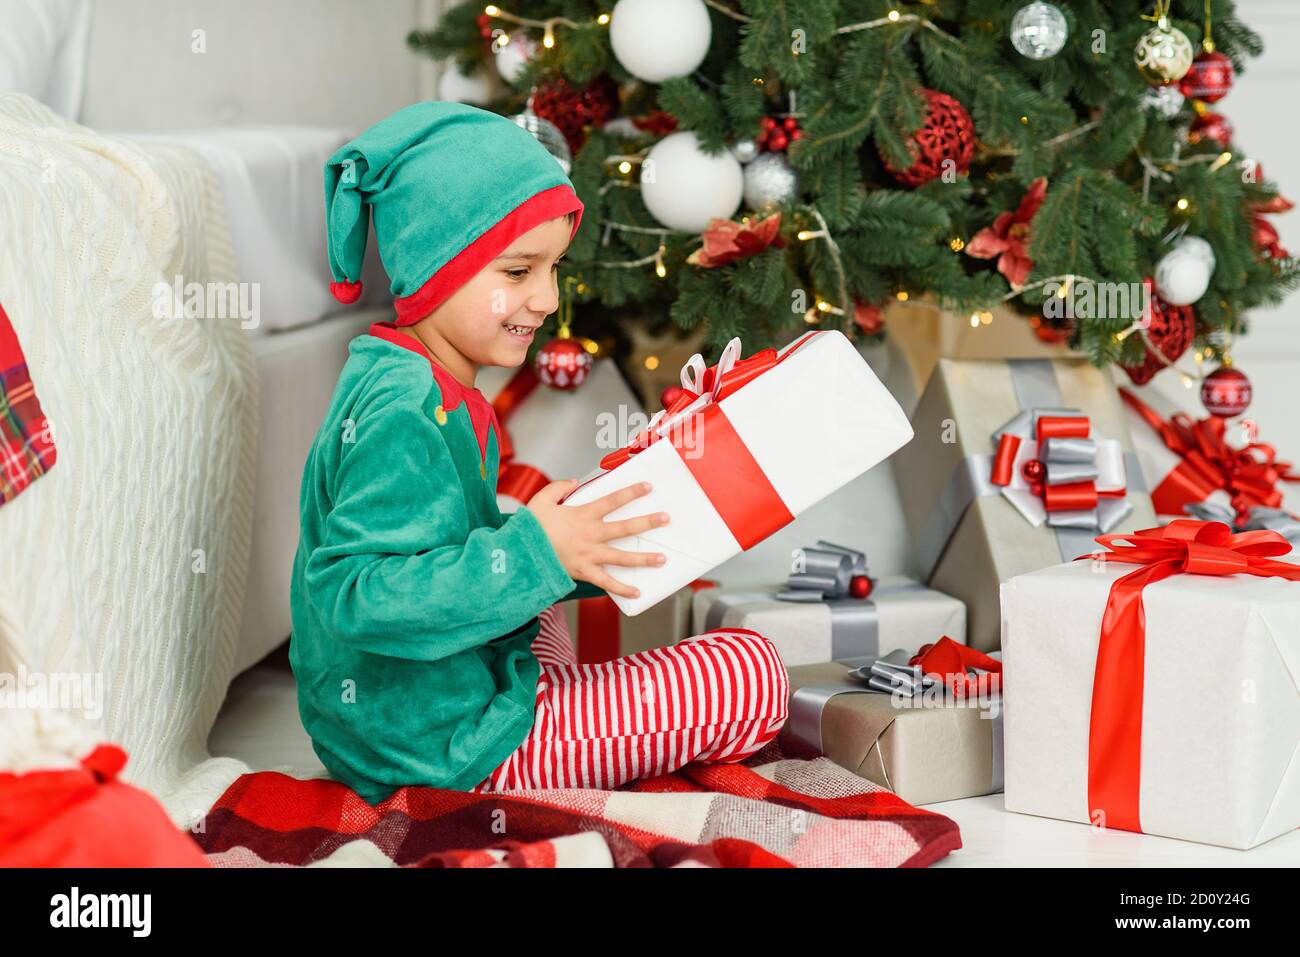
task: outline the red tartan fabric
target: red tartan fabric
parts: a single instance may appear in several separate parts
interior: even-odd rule
[[[593,831],[605,841],[614,867],[670,867],[684,864],[717,867],[866,866],[926,866],[962,846],[956,823],[944,816],[912,807],[895,795],[823,759],[785,760],[776,741],[741,764],[689,764],[676,773],[630,783],[613,791],[566,789],[485,793],[413,787],[403,788],[373,807],[342,784],[324,779],[298,780],[270,770],[241,776],[218,800],[194,835],[214,866],[305,865],[324,860],[353,842],[367,841],[395,867],[556,866],[555,843]]]
[[[8,316],[0,305],[0,505],[8,503],[55,463],[56,453],[49,428],[30,378],[25,358]]]

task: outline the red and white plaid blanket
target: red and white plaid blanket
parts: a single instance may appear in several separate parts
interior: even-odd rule
[[[341,865],[420,867],[876,867],[927,866],[962,845],[957,825],[947,817],[913,807],[886,790],[820,757],[809,760],[786,758],[776,741],[741,764],[689,764],[680,771],[613,790],[565,789],[479,793],[420,787],[405,787],[373,807],[342,784],[324,779],[299,780],[277,772],[263,771],[242,776],[223,794],[192,834],[214,867]]]
[[[56,453],[47,421],[43,413],[30,378],[27,364],[16,334],[4,309],[0,306],[0,505],[9,502],[54,464]]]

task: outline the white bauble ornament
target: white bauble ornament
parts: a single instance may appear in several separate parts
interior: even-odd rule
[[[652,147],[642,163],[640,183],[643,201],[648,211],[667,228],[695,233],[703,231],[712,218],[730,218],[740,204],[744,187],[743,168],[729,151],[710,156],[701,150],[695,132],[684,131],[670,134]]]
[[[1135,48],[1134,59],[1139,70],[1148,82],[1168,84],[1182,79],[1190,69],[1194,58],[1194,52],[1190,41],[1182,31],[1163,20],[1141,36]]]
[[[496,48],[495,61],[498,72],[507,83],[514,85],[521,75],[526,65],[536,51],[536,44],[526,33],[518,32],[509,35],[508,43]]]
[[[1176,251],[1187,253],[1194,256],[1204,262],[1209,270],[1213,272],[1217,262],[1213,247],[1205,239],[1195,236],[1186,236],[1174,246]]]
[[[1211,271],[1204,260],[1195,253],[1175,248],[1160,259],[1156,266],[1154,277],[1157,292],[1168,303],[1178,306],[1190,305],[1201,299],[1208,287]]]
[[[798,191],[798,178],[783,152],[764,152],[744,167],[744,197],[746,205],[753,211],[762,212],[768,207],[794,198]]]
[[[609,29],[610,41],[615,57],[628,72],[645,82],[660,83],[670,78],[688,76],[703,62],[711,42],[711,21],[703,0],[618,0],[611,14]]]
[[[1164,119],[1172,119],[1177,116],[1185,102],[1185,97],[1179,88],[1175,85],[1149,87],[1144,93],[1141,102],[1143,108],[1148,109]]]
[[[487,73],[480,67],[476,67],[469,77],[464,76],[454,64],[448,64],[438,82],[438,99],[442,101],[455,102],[481,106],[489,102],[492,98],[491,83]]]
[[[1041,60],[1053,57],[1062,49],[1068,37],[1068,24],[1062,12],[1051,4],[1037,0],[1018,10],[1013,18],[1010,28],[1010,37],[1013,45],[1020,54],[1030,59]]]

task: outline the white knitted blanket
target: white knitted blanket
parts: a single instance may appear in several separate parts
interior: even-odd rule
[[[171,318],[153,307],[160,285],[237,281],[219,191],[212,171],[191,151],[175,145],[132,143],[71,124],[24,94],[0,94],[0,301],[13,322],[58,451],[53,469],[0,511],[0,673],[24,667],[29,681],[76,683],[83,689],[79,722],[91,715],[92,733],[122,746],[130,756],[122,778],[159,795],[178,825],[199,818],[223,785],[248,769],[234,759],[209,759],[206,740],[232,677],[250,537],[257,422],[257,381],[249,344],[237,318]],[[1,763],[32,763],[42,724],[29,711],[0,708]],[[23,756],[24,733],[34,749]]]

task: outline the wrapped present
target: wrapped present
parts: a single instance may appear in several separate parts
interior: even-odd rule
[[[1227,420],[1216,415],[1197,420],[1182,412],[1158,411],[1131,390],[1119,389],[1127,410],[1137,457],[1157,515],[1173,519],[1190,515],[1201,520],[1222,521],[1240,531],[1267,529],[1277,530],[1292,541],[1300,540],[1300,520],[1281,508],[1283,495],[1278,483],[1300,481],[1290,464],[1279,460],[1274,446],[1248,439],[1238,445],[1229,440]]]
[[[875,581],[868,576],[863,552],[819,541],[818,547],[801,549],[785,588],[701,590],[694,595],[692,630],[695,634],[730,626],[757,631],[775,643],[787,667],[832,661],[856,665],[870,662],[888,653],[903,650],[910,655],[939,633],[965,641],[965,609],[961,602],[900,576]]]
[[[499,426],[498,506],[503,513],[513,512],[548,482],[585,475],[600,457],[621,443],[621,436],[641,430],[649,419],[612,359],[596,359],[586,380],[577,390],[561,391],[542,385],[530,362],[512,370],[502,367],[484,367],[479,374],[479,389],[492,402]]]
[[[1300,826],[1300,566],[1276,559],[1291,549],[1284,537],[1269,530],[1233,534],[1225,524],[1179,519],[1162,528],[1098,537],[1103,547],[1094,558],[1018,576],[1002,586],[1005,674],[1017,692],[1006,722],[1006,806],[1008,810],[1245,849]]]
[[[918,657],[898,651],[857,670],[837,662],[791,667],[789,673],[791,691],[789,717],[779,736],[783,747],[791,754],[823,754],[839,765],[894,791],[910,804],[919,805],[998,792],[1003,786],[1003,713],[1000,683],[988,683],[1002,666],[996,657],[941,641]],[[979,677],[958,691],[952,686],[957,678],[967,682],[967,666]],[[938,666],[923,664],[929,654],[957,659]]]
[[[802,512],[891,454],[912,437],[905,415],[848,339],[836,330],[810,331],[779,350],[768,348],[742,360],[740,339],[729,341],[716,365],[707,369],[697,353],[682,371],[682,392],[670,408],[657,412],[647,429],[625,447],[611,454],[564,499],[567,504],[580,505],[640,481],[650,481],[654,490],[606,516],[610,522],[656,510],[669,513],[670,523],[635,536],[610,541],[614,548],[664,553],[665,566],[604,566],[608,574],[641,590],[638,598],[612,597],[626,615],[637,615],[744,549],[748,549],[791,522]]]
[[[642,614],[631,618],[623,616],[610,596],[587,598],[562,603],[566,622],[575,641],[579,663],[603,662],[649,649],[665,647],[691,635],[692,600],[698,594],[718,587],[718,582],[706,579],[697,579]]]
[[[941,358],[912,419],[917,437],[892,460],[905,519],[912,537],[921,580],[965,602],[967,612],[967,643],[985,651],[999,646],[998,586],[1002,580],[1090,552],[1097,533],[1154,525],[1154,515],[1133,456],[1121,403],[1108,374],[1080,360],[1009,360],[1001,362],[961,362]]]
[[[970,315],[947,311],[922,298],[904,301],[890,300],[883,309],[884,326],[900,361],[892,362],[888,384],[907,410],[912,410],[940,359],[979,361],[1014,359],[1061,359],[1080,356],[1062,344],[1040,338],[1032,325],[1036,317],[1026,317],[1004,304],[978,315],[973,325]]]

